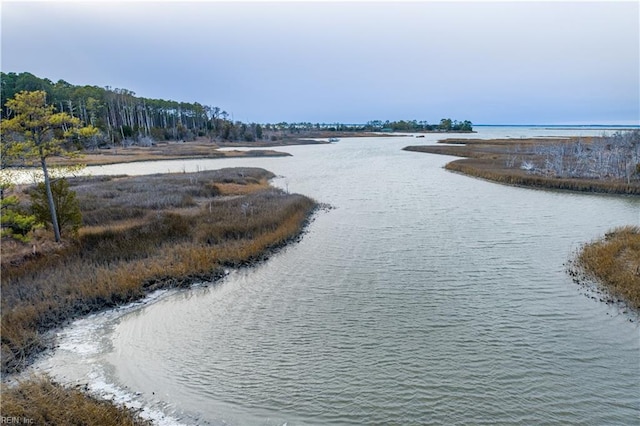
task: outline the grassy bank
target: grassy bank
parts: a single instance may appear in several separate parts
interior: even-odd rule
[[[138,146],[118,147],[107,149],[98,149],[83,151],[80,158],[52,157],[51,163],[57,165],[66,165],[83,164],[92,166],[122,163],[179,159],[204,159],[250,157],[275,157],[290,156],[290,154],[273,150],[265,149],[256,149],[248,151],[222,151],[218,148],[225,146],[247,146],[248,144],[227,145],[213,143],[204,138],[200,138],[194,141],[184,142],[174,141],[158,142],[151,146]],[[274,145],[254,145],[258,148],[262,148]]]
[[[137,413],[124,407],[119,407],[109,402],[95,399],[78,389],[67,388],[52,382],[44,378],[33,378],[16,387],[3,386],[2,393],[2,411],[3,423],[42,425],[93,425],[116,426],[142,426],[151,425],[151,423],[140,418]]]
[[[141,298],[155,289],[190,285],[195,282],[220,278],[225,268],[249,265],[264,259],[275,249],[299,237],[316,205],[313,200],[298,194],[289,194],[270,186],[267,181],[275,175],[260,168],[234,168],[205,172],[132,177],[112,176],[75,178],[70,181],[71,187],[77,194],[83,214],[83,226],[76,237],[65,239],[64,244],[54,244],[46,231],[27,244],[4,239],[2,246],[1,281],[2,291],[1,346],[3,375],[21,371],[40,353],[52,345],[47,332],[81,316],[131,302]],[[3,384],[0,415],[34,420],[34,424],[145,424],[129,410],[98,401],[76,389],[67,389],[43,379],[34,379],[13,387]]]
[[[43,337],[45,332],[79,316],[139,299],[152,290],[162,287],[188,285],[194,281],[216,279],[224,268],[245,265],[259,260],[273,248],[282,245],[299,234],[315,205],[313,201],[301,195],[288,194],[269,186],[267,180],[274,175],[261,169],[246,168],[183,174],[174,174],[132,177],[104,177],[76,179],[71,181],[72,189],[76,191],[83,211],[84,226],[77,238],[70,239],[64,244],[47,249],[45,244],[25,247],[19,243],[3,243],[2,274],[2,373],[19,371],[28,364],[32,356],[48,346]]]
[[[580,167],[586,156],[582,154],[602,145],[601,138],[565,138],[559,139],[545,138],[533,139],[495,139],[491,140],[473,139],[447,139],[439,141],[440,145],[418,146],[407,146],[404,150],[418,152],[465,157],[446,164],[445,169],[503,184],[540,188],[586,192],[632,195],[640,195],[640,181],[635,174],[632,179],[589,176],[588,167]],[[582,150],[581,156],[573,155],[576,146]]]
[[[588,282],[595,282],[611,301],[620,299],[629,307],[640,313],[640,226],[628,226],[614,229],[601,238],[586,244],[581,248],[576,258],[569,268],[569,272],[577,283]]]

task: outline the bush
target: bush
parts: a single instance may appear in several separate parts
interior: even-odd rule
[[[66,231],[70,231],[75,234],[79,229],[82,224],[82,216],[79,203],[75,192],[70,190],[68,181],[63,178],[51,182],[51,188],[56,209],[58,223],[61,235]],[[51,215],[44,183],[39,183],[34,190],[30,193],[32,205],[31,209],[38,222],[52,224]]]
[[[28,233],[37,226],[37,220],[35,216],[28,213],[25,208],[20,206],[20,200],[16,195],[4,196],[4,192],[8,188],[3,188],[3,196],[0,202],[0,207],[1,211],[0,218],[0,226],[1,230],[0,235],[3,237],[7,236],[23,242],[29,241]]]

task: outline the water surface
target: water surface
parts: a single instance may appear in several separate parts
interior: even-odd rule
[[[288,247],[258,267],[232,272],[220,283],[172,293],[124,313],[100,314],[63,333],[62,346],[43,368],[68,380],[90,380],[127,396],[126,400],[167,414],[186,423],[224,425],[471,424],[637,424],[640,412],[640,337],[637,323],[619,308],[592,299],[567,276],[564,265],[577,247],[615,226],[640,223],[640,199],[578,194],[508,187],[447,172],[441,167],[454,158],[401,151],[408,144],[435,143],[434,134],[423,138],[347,138],[330,145],[283,147],[294,157],[160,162],[95,168],[96,173],[151,173],[251,165],[267,168],[280,176],[273,183],[335,207],[317,215],[301,242]],[[511,128],[490,128],[466,137],[525,136],[576,134],[575,130]]]

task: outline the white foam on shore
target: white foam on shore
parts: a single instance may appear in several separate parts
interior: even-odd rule
[[[112,350],[110,332],[116,325],[120,318],[172,294],[180,290],[159,290],[136,302],[92,315],[77,320],[60,330],[55,331],[56,348],[40,358],[19,377],[24,378],[33,375],[39,376],[44,374],[60,384],[81,389],[97,398],[110,401],[119,406],[124,406],[137,412],[144,419],[150,420],[154,425],[165,426],[179,426],[191,424],[179,419],[179,414],[167,407],[150,408],[140,392],[135,392],[118,385],[112,375],[108,373],[104,357]]]
[[[103,372],[99,372],[97,369],[89,375],[90,380],[87,391],[94,396],[111,402],[119,406],[124,406],[139,413],[141,418],[152,421],[154,425],[161,426],[185,426],[188,424],[182,422],[176,418],[166,414],[162,410],[151,409],[146,406],[139,396],[107,380],[107,375]]]

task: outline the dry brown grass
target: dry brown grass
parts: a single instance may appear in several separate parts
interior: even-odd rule
[[[536,164],[544,163],[545,159],[539,152],[540,147],[545,147],[574,144],[579,138],[531,138],[527,139],[494,139],[490,140],[476,139],[445,139],[438,142],[448,145],[411,146],[405,147],[404,150],[411,151],[456,156],[465,158],[448,163],[445,167],[448,170],[500,183],[519,186],[586,192],[608,193],[630,195],[640,195],[640,182],[636,180],[628,183],[620,179],[602,179],[571,177],[558,177],[550,175],[533,174],[522,169],[521,165],[525,162]],[[587,145],[598,139],[593,137],[580,138],[581,142]]]
[[[466,158],[445,164],[445,169],[488,180],[499,183],[510,185],[544,189],[551,189],[572,191],[632,195],[640,195],[640,184],[636,183],[629,184],[619,181],[604,181],[595,179],[563,178],[558,178],[529,174],[520,169],[502,167],[501,159],[481,158]]]
[[[244,168],[186,174],[159,175],[139,177],[85,178],[72,180],[72,186],[77,192],[87,224],[76,240],[31,255],[31,247],[24,247],[24,256],[2,256],[2,369],[4,373],[18,371],[28,364],[34,355],[47,346],[42,337],[43,333],[81,315],[133,301],[160,287],[187,285],[196,281],[217,279],[224,267],[245,265],[263,259],[271,250],[284,244],[299,235],[315,204],[312,200],[297,194],[288,194],[268,186],[267,179],[273,175],[261,169]]]
[[[602,238],[584,245],[577,256],[574,267],[570,270],[570,274],[579,282],[584,277],[595,281],[613,297],[620,298],[629,306],[637,311],[640,311],[640,226],[627,226],[614,229],[609,232]]]
[[[122,406],[117,406],[111,403],[95,399],[78,389],[67,388],[52,382],[44,378],[33,378],[22,382],[17,386],[2,385],[2,398],[0,411],[3,419],[2,423],[45,425],[78,425],[133,426],[151,425],[151,422],[144,420],[135,412]]]
[[[155,146],[147,147],[132,146],[124,148],[100,149],[84,152],[82,156],[72,159],[61,157],[51,157],[51,163],[55,165],[83,164],[90,165],[101,165],[145,161],[200,158],[219,158],[249,156],[287,156],[291,154],[271,150],[241,151],[219,151],[219,145],[200,137],[198,140],[180,143],[175,141],[159,142]]]

